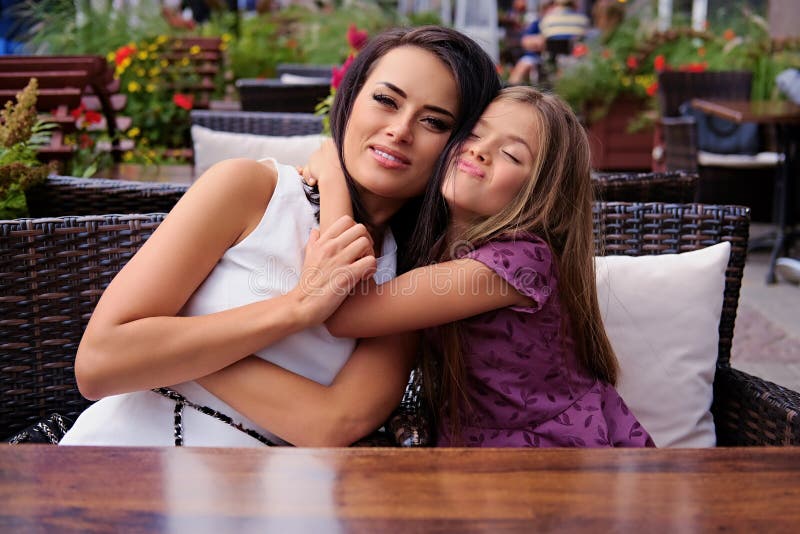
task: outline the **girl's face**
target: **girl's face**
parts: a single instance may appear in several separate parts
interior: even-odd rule
[[[442,191],[456,222],[465,222],[498,214],[520,191],[524,183],[532,177],[535,158],[533,141],[536,137],[535,114],[530,104],[502,100],[492,102],[482,115],[452,166],[443,184]]]
[[[355,100],[343,140],[343,147],[345,163],[367,205],[375,198],[390,200],[398,204],[421,194],[432,174],[437,159],[443,151],[453,129],[458,112],[458,88],[450,69],[432,53],[414,46],[403,46],[391,50],[376,63]]]

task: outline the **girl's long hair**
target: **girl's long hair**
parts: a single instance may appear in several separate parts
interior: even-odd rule
[[[603,326],[596,291],[592,221],[592,192],[589,143],[584,129],[570,108],[557,96],[543,93],[531,87],[510,87],[502,90],[496,99],[530,105],[538,136],[531,141],[535,152],[533,173],[514,200],[501,211],[471,226],[457,240],[477,247],[499,237],[527,232],[542,238],[553,251],[558,277],[558,293],[562,309],[562,332],[571,332],[578,361],[593,377],[614,385],[617,379],[618,363]],[[426,354],[423,360],[427,386],[434,412],[449,419],[452,439],[459,439],[462,418],[469,413],[469,401],[465,394],[465,363],[462,353],[462,326],[457,322],[435,329],[443,352],[439,355]],[[446,261],[451,259],[449,252],[453,244],[442,241],[427,261]]]

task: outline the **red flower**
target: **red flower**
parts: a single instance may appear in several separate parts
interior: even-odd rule
[[[368,39],[368,34],[366,30],[358,30],[355,24],[351,23],[347,31],[347,40],[352,49],[357,51],[364,47]]]
[[[87,110],[84,118],[84,122],[88,124],[96,124],[102,122],[102,116],[99,112],[91,110]]]
[[[611,53],[609,49],[603,49],[601,53],[601,55],[604,59],[608,59],[611,57]]]
[[[657,55],[654,59],[654,67],[655,71],[660,72],[664,71],[665,70],[666,64],[666,60],[664,56],[662,55]]]
[[[727,41],[733,40],[736,36],[735,32],[730,28],[729,28],[725,30],[723,34],[723,38]]]
[[[703,72],[707,70],[708,66],[708,62],[701,62],[699,63],[690,63],[680,67],[680,71],[693,72]]]
[[[93,139],[87,133],[82,133],[79,137],[79,145],[81,149],[91,148],[94,144]]]
[[[656,81],[651,84],[646,88],[646,92],[649,96],[653,96],[657,93],[658,87],[658,82]]]
[[[637,68],[638,66],[638,61],[636,57],[632,55],[629,55],[626,61],[626,64],[629,69],[633,70]]]
[[[588,48],[585,44],[581,43],[577,43],[573,48],[572,52],[572,56],[578,58],[583,56],[588,53]]]
[[[186,110],[191,110],[193,106],[193,102],[194,96],[180,93],[175,93],[173,97],[173,103],[177,106]]]
[[[80,118],[80,117],[86,109],[84,104],[82,102],[78,107],[70,111],[69,113],[72,118],[76,120]]]
[[[331,84],[332,88],[337,89],[340,85],[346,72],[353,61],[355,56],[351,54],[344,63],[341,67],[333,67],[332,72],[332,77]]]
[[[121,65],[122,62],[136,51],[135,46],[124,45],[118,49],[115,53],[114,61],[117,66]]]

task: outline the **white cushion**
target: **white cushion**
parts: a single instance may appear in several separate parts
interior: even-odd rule
[[[222,160],[232,158],[248,158],[257,160],[267,157],[275,158],[278,162],[289,165],[304,165],[313,151],[320,146],[325,136],[319,134],[296,136],[267,136],[216,131],[197,125],[192,125],[191,132],[193,142],[195,165],[195,173],[197,177],[214,164]]]
[[[713,395],[712,387],[718,352],[718,331],[723,301],[726,268],[730,254],[730,244],[726,242],[686,253],[635,257],[613,256],[595,258],[599,304],[605,327],[620,364],[620,377],[617,388],[626,403],[651,435],[658,447],[713,447],[716,442],[713,418],[710,411]]]
[[[280,82],[287,85],[308,85],[329,84],[331,81],[331,77],[307,76],[297,75],[288,73],[284,73],[279,77]]]
[[[698,164],[704,166],[726,167],[743,169],[748,168],[776,167],[783,159],[783,155],[775,152],[761,152],[755,155],[735,154],[720,154],[702,151],[698,151]]]

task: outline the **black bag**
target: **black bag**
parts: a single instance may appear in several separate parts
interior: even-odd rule
[[[680,106],[679,110],[682,116],[693,118],[696,122],[697,140],[698,150],[719,154],[756,154],[759,150],[758,127],[757,123],[737,123],[707,114],[691,107],[689,103],[685,103]]]
[[[8,439],[7,442],[11,444],[26,443],[58,444],[64,435],[74,422],[70,419],[55,413],[39,421]]]

